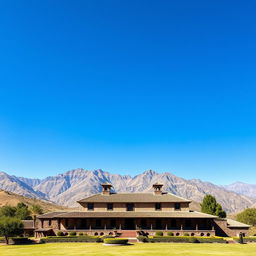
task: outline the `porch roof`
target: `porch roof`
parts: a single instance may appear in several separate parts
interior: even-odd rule
[[[227,219],[227,226],[231,228],[250,228],[250,225],[245,224],[231,219]]]
[[[93,212],[76,212],[56,213],[46,214],[38,216],[39,219],[60,218],[205,218],[212,218],[210,219],[219,218],[216,216],[207,214],[199,212],[193,211],[156,211],[138,212],[134,211],[120,212],[97,212],[91,211]]]

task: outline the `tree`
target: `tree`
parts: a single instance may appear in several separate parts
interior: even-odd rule
[[[15,217],[16,209],[17,208],[12,206],[6,205],[4,207],[3,205],[0,209],[0,217]]]
[[[225,218],[226,217],[226,213],[222,208],[222,206],[218,203],[217,202],[215,197],[209,194],[205,196],[201,205],[201,211],[208,214],[215,215],[221,218]]]
[[[21,235],[23,232],[23,225],[22,221],[16,218],[10,217],[1,217],[0,220],[0,236],[2,236],[5,238],[6,244],[9,244],[9,237]]]
[[[256,226],[256,208],[250,208],[246,209],[242,212],[237,215],[236,218],[237,221],[245,223],[249,225]]]
[[[20,219],[23,220],[33,219],[32,218],[30,215],[30,212],[27,205],[23,203],[18,203],[16,207],[16,209],[15,216]]]
[[[43,210],[40,205],[36,204],[32,204],[34,205],[31,205],[30,210],[31,215],[34,221],[34,227],[35,225],[37,215],[39,215],[43,213]]]
[[[218,203],[217,203],[215,215],[216,215],[221,218],[226,218],[226,213],[222,208],[222,206]]]

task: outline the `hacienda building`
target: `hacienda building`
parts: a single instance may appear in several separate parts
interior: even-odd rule
[[[48,213],[38,216],[35,234],[38,237],[57,234],[58,231],[67,232],[75,231],[90,235],[113,235],[123,237],[135,237],[138,235],[155,235],[156,231],[161,231],[166,235],[170,231],[176,236],[181,236],[186,233],[192,236],[236,236],[241,232],[246,236],[250,227],[242,223],[231,220],[221,219],[216,216],[190,210],[189,207],[191,201],[162,191],[162,184],[153,184],[154,193],[112,193],[111,190],[112,185],[107,183],[102,185],[102,193],[90,196],[77,202],[83,207],[83,211],[71,212],[56,212]]]

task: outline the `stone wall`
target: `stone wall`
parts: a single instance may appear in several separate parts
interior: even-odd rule
[[[227,220],[223,219],[217,219],[215,220],[214,221],[214,226],[216,230],[216,234],[220,236],[236,237],[239,236],[239,233],[242,232],[244,236],[248,236],[249,232],[249,228],[242,228],[228,227],[227,222]]]

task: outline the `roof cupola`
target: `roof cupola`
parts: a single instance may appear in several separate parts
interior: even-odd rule
[[[105,195],[110,195],[110,191],[112,186],[110,183],[103,183],[102,185],[101,183],[102,189],[102,194]]]
[[[158,183],[153,184],[154,192],[155,195],[161,195],[162,194],[162,190],[163,184],[161,184],[157,182]]]

